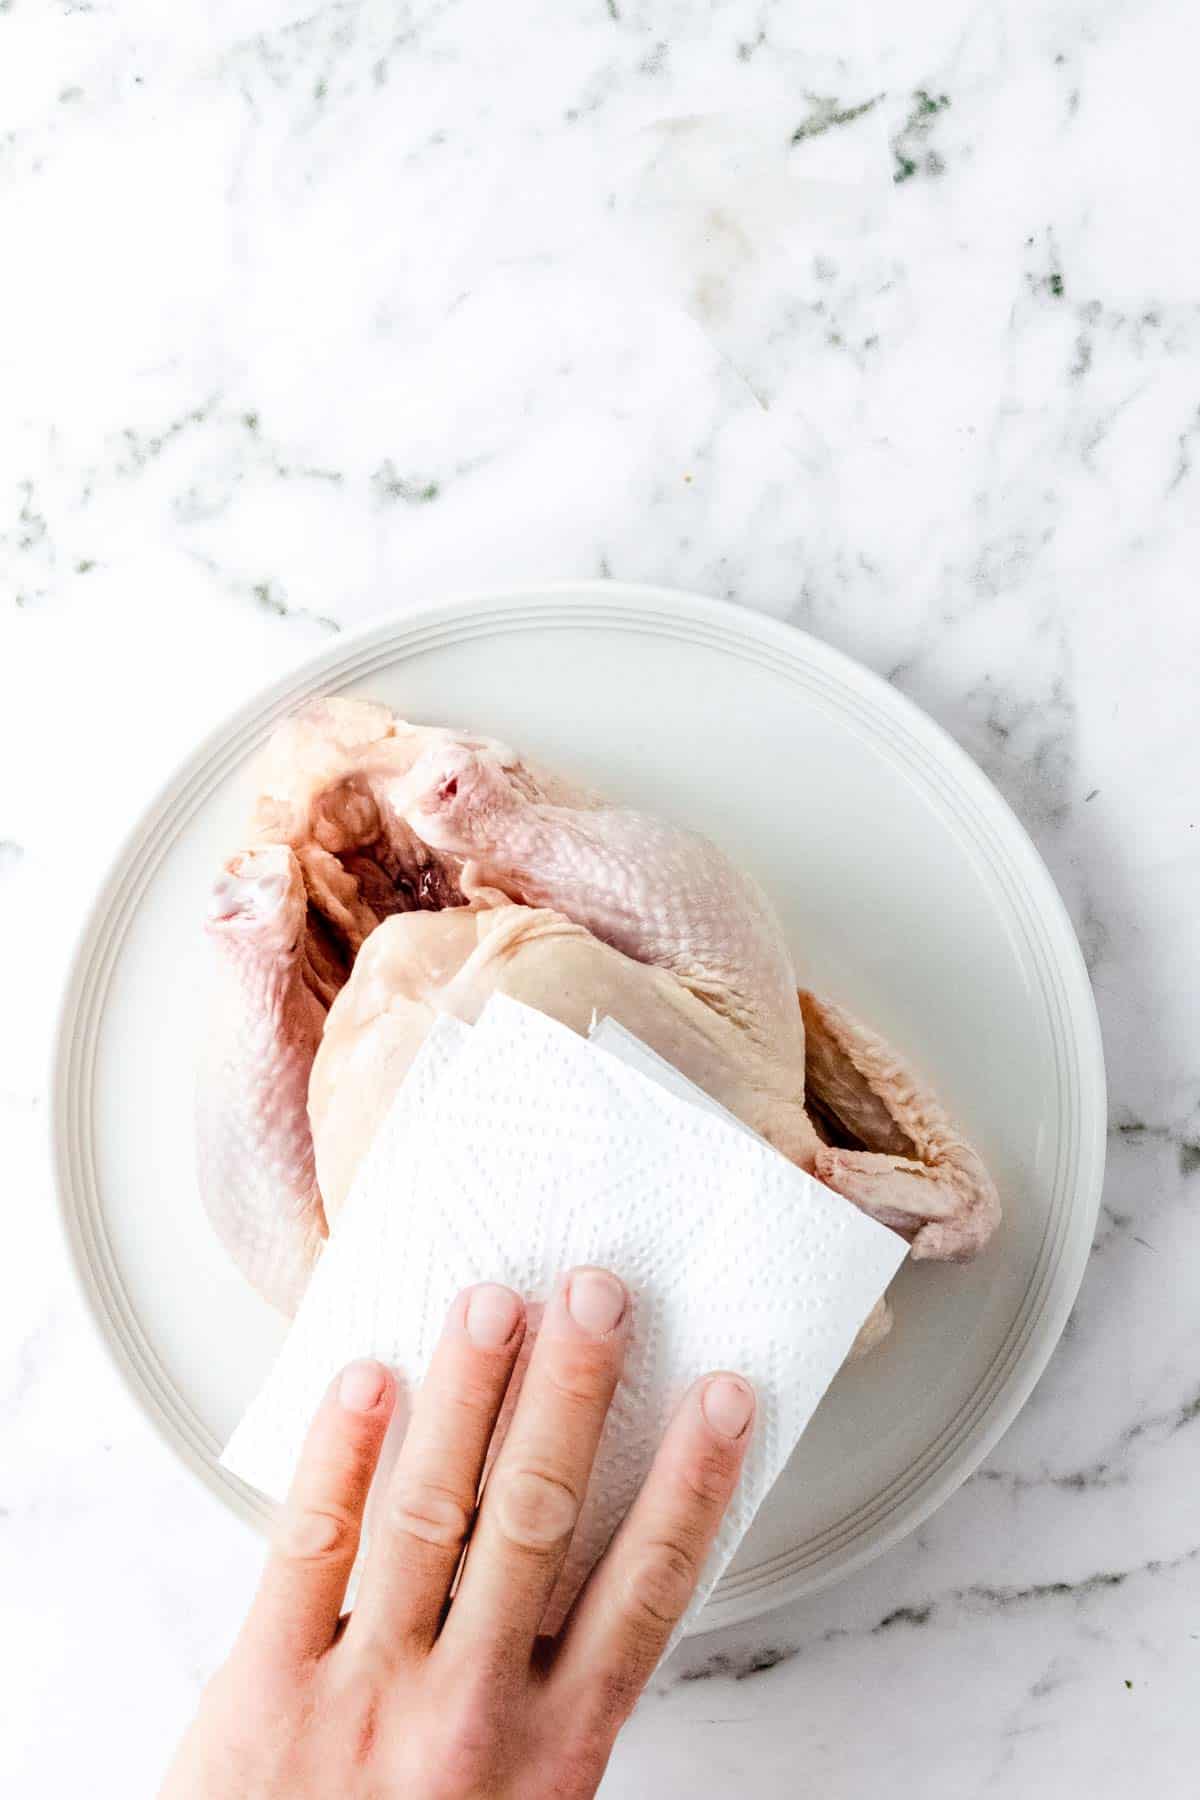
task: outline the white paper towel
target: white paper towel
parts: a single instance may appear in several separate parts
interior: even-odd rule
[[[904,1258],[906,1246],[737,1124],[665,1089],[658,1080],[508,997],[495,996],[474,1028],[439,1020],[371,1146],[276,1364],[224,1451],[224,1466],[276,1499],[286,1492],[307,1425],[334,1372],[354,1357],[374,1356],[394,1367],[403,1385],[419,1383],[455,1294],[481,1279],[507,1283],[535,1302],[546,1299],[560,1273],[581,1262],[607,1266],[624,1278],[633,1296],[633,1323],[625,1374],[613,1404],[558,1597],[571,1592],[604,1547],[642,1482],[670,1414],[687,1385],[713,1367],[739,1370],[754,1384],[760,1404],[741,1484],[707,1563],[690,1619],[727,1564],[869,1313]]]
[[[673,1065],[611,1017],[594,1018],[588,1034],[590,1044],[616,1057],[627,1066],[637,1070],[668,1092],[724,1120],[733,1128],[758,1142],[763,1142],[747,1125],[687,1078]]]

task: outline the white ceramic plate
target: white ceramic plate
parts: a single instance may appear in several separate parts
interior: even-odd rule
[[[1016,1415],[1057,1342],[1081,1278],[1095,1226],[1104,1155],[1104,1077],[1096,1013],[1076,941],[1054,886],[1024,831],[981,773],[941,730],[887,685],[831,649],[786,626],[723,604],[658,589],[586,582],[490,596],[387,622],[331,646],[223,724],[172,778],[122,849],[92,913],[66,989],[57,1052],[53,1134],[62,1208],[78,1274],[109,1349],[145,1412],[176,1452],[241,1516],[262,1527],[267,1505],[218,1466],[218,1450],[265,1373],[285,1326],[245,1285],[211,1235],[194,1187],[191,1103],[194,1036],[205,965],[199,923],[214,868],[238,843],[251,793],[248,763],[279,717],[316,692],[361,692],[415,719],[460,724],[500,737],[608,794],[703,829],[766,884],[785,919],[803,980],[864,1014],[925,1070],[988,1159],[1007,1207],[997,1241],[973,1267],[909,1266],[894,1288],[898,1325],[883,1351],[841,1374],[703,1617],[702,1629],[744,1618],[843,1576],[912,1530],[966,1478]]]

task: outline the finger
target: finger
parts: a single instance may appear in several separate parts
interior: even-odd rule
[[[368,1491],[395,1399],[395,1382],[382,1364],[365,1361],[350,1364],[331,1387],[310,1428],[287,1499],[276,1522],[272,1546],[245,1631],[295,1661],[322,1654],[332,1642],[357,1549]]]
[[[490,1474],[458,1590],[441,1638],[447,1654],[519,1667],[528,1658],[576,1523],[607,1412],[622,1369],[627,1334],[628,1296],[622,1284],[606,1271],[583,1268],[570,1274],[547,1307],[510,1429]]]
[[[720,1523],[735,1490],[751,1435],[755,1403],[753,1391],[740,1377],[721,1373],[705,1377],[686,1395],[667,1432],[638,1499],[578,1598],[566,1625],[552,1663],[552,1681],[568,1694],[573,1708],[601,1713],[600,1723],[614,1731],[628,1715],[687,1608]]]
[[[458,1295],[417,1397],[401,1451],[372,1521],[365,1571],[346,1639],[373,1642],[390,1650],[429,1648],[436,1636],[474,1516],[484,1459],[524,1335],[525,1311],[519,1295],[507,1288],[486,1283]]]

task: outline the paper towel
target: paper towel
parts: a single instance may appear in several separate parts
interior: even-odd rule
[[[222,1460],[232,1472],[275,1498],[284,1496],[310,1419],[336,1369],[356,1357],[374,1356],[394,1367],[403,1386],[419,1383],[455,1294],[481,1279],[507,1283],[535,1302],[546,1299],[560,1273],[582,1262],[610,1267],[626,1281],[634,1298],[626,1370],[609,1417],[554,1610],[594,1563],[641,1484],[674,1406],[691,1381],[712,1368],[738,1369],[757,1389],[758,1413],[741,1483],[707,1563],[688,1617],[693,1617],[731,1557],[871,1310],[906,1255],[904,1242],[795,1167],[761,1140],[533,1010],[496,995],[474,1028],[439,1019],[369,1150],[275,1366],[228,1444]]]
[[[637,1038],[616,1020],[607,1016],[593,1020],[588,1034],[589,1042],[641,1073],[667,1091],[726,1121],[733,1128],[759,1142],[763,1141],[752,1129],[691,1081],[661,1055]]]

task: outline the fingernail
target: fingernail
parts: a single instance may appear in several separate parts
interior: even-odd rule
[[[753,1392],[746,1383],[735,1377],[720,1374],[706,1384],[701,1397],[702,1410],[709,1425],[719,1434],[730,1439],[738,1439],[747,1428],[754,1412],[755,1400]]]
[[[365,1414],[374,1410],[381,1400],[387,1387],[387,1371],[377,1362],[364,1360],[350,1364],[343,1372],[338,1383],[338,1400],[343,1409],[351,1412]]]
[[[481,1284],[470,1293],[465,1315],[465,1326],[468,1334],[476,1346],[487,1349],[498,1349],[508,1343],[517,1328],[521,1314],[521,1301],[511,1289],[495,1284]]]
[[[584,1269],[574,1272],[569,1278],[566,1294],[567,1308],[574,1322],[590,1335],[601,1337],[613,1331],[620,1322],[626,1310],[627,1294],[623,1284],[604,1270]]]

